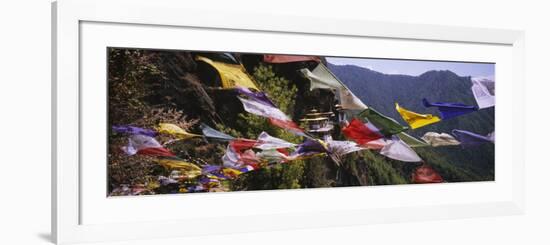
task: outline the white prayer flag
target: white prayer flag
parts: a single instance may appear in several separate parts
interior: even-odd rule
[[[321,63],[320,62],[312,72],[307,69],[302,69],[301,71],[303,75],[311,81],[310,91],[317,88],[322,89],[331,89],[336,90],[338,98],[343,109],[352,110],[362,110],[367,109],[367,106],[358,98],[333,74],[330,71],[326,66]]]
[[[246,99],[238,97],[241,101],[243,105],[245,111],[260,116],[268,118],[273,118],[278,119],[284,121],[290,121],[289,117],[285,114],[279,109],[268,105],[251,100]]]
[[[161,144],[154,138],[146,135],[136,134],[135,135],[131,135],[128,139],[128,145],[124,147],[122,147],[122,149],[126,154],[130,155],[134,155],[140,150],[148,148],[163,148]]]
[[[488,85],[486,84],[493,81],[491,81],[486,79],[480,80],[481,79],[472,78],[472,85],[471,89],[476,101],[478,106],[480,109],[487,108],[495,106],[495,98],[494,94],[491,94],[489,90],[486,85]]]
[[[460,145],[460,142],[457,140],[451,135],[444,133],[428,132],[423,135],[422,137],[422,141],[423,140],[429,144],[434,147],[443,146]]]
[[[274,137],[271,136],[265,132],[262,132],[259,136],[257,140],[259,143],[254,146],[254,148],[265,150],[276,149],[295,147],[297,145],[296,144],[288,142],[284,140]]]
[[[400,139],[396,136],[392,136],[392,142],[386,145],[381,149],[380,154],[381,154],[389,158],[401,161],[408,162],[421,162],[422,160],[416,153],[413,149]]]

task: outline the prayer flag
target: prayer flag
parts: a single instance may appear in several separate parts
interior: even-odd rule
[[[129,155],[140,154],[144,155],[161,156],[176,156],[171,152],[162,146],[157,140],[152,137],[144,135],[138,134],[134,135],[131,135],[128,140],[129,140],[128,145],[122,148],[124,152],[125,152]]]
[[[396,109],[398,112],[402,117],[410,126],[413,129],[419,128],[427,125],[435,123],[440,121],[440,118],[436,116],[429,114],[421,114],[411,111],[407,110],[404,108],[400,107],[398,103],[395,103]]]
[[[357,115],[360,117],[366,118],[372,125],[379,129],[381,133],[385,136],[390,136],[399,133],[408,129],[408,127],[400,125],[397,121],[382,114],[373,109],[374,108],[370,107]]]
[[[294,147],[297,145],[296,144],[288,142],[279,138],[274,137],[265,132],[262,132],[259,136],[257,140],[257,144],[254,147],[258,149],[266,150],[273,149],[277,149]]]
[[[392,159],[401,161],[406,162],[421,162],[422,160],[416,153],[413,149],[400,139],[396,136],[392,136],[391,142],[386,145],[381,149],[380,154]]]
[[[220,170],[221,168],[221,166],[215,165],[207,165],[202,167],[202,173],[205,174],[209,174]]]
[[[162,159],[157,159],[156,162],[166,168],[180,171],[182,177],[187,179],[194,178],[202,174],[202,169],[198,166],[192,163],[190,163],[178,158],[160,158]]]
[[[443,182],[443,178],[432,168],[425,164],[416,169],[413,173],[412,176],[412,182],[417,184],[424,183],[439,183]]]
[[[245,69],[242,65],[238,64],[231,64],[212,60],[208,58],[201,56],[197,56],[196,60],[204,62],[209,65],[216,69],[219,74],[223,88],[234,88],[238,86],[255,89],[259,91],[258,87],[251,77],[247,74]]]
[[[300,70],[303,76],[310,80],[310,91],[317,89],[331,89],[335,90],[339,89],[343,87],[340,81],[336,79],[336,77],[330,72],[326,66],[320,64],[312,71],[306,68]]]
[[[430,145],[426,142],[422,140],[420,140],[406,133],[402,132],[396,135],[408,145],[413,148],[418,147],[425,147]]]
[[[231,136],[224,133],[218,131],[212,128],[205,124],[201,124],[200,126],[204,136],[208,138],[210,138],[222,141],[230,141],[235,139],[235,138]]]
[[[223,168],[222,171],[223,175],[229,178],[235,178],[239,176],[239,175],[243,173],[237,169],[229,168]]]
[[[239,97],[238,99],[242,102],[244,110],[252,114],[268,118],[274,118],[283,121],[290,121],[289,117],[280,110],[278,108],[271,106],[252,100],[245,99]]]
[[[260,100],[255,99],[251,100],[238,97],[238,99],[242,102],[244,110],[252,114],[264,117],[269,119],[270,123],[275,126],[288,130],[294,134],[306,137],[311,137],[306,134],[299,128],[297,124],[292,121],[286,114],[276,107],[271,104],[265,103]]]
[[[342,106],[342,109],[351,110],[363,110],[367,108],[367,106],[349,90],[349,88],[343,83],[323,64],[319,63],[313,71],[309,71],[308,69],[301,69],[300,71],[305,77],[309,79],[311,83],[310,90],[317,89],[315,88],[324,89],[331,89],[336,91],[340,105]]]
[[[297,135],[306,137],[310,138],[312,137],[304,133],[303,129],[302,129],[294,122],[290,120],[282,120],[275,118],[269,118],[269,122],[273,125],[287,130]]]
[[[157,128],[158,133],[162,133],[176,136],[179,139],[187,139],[195,137],[203,137],[200,135],[189,133],[184,130],[178,126],[174,124],[168,123],[160,123],[158,127]]]
[[[433,147],[444,146],[460,145],[460,142],[456,140],[453,136],[450,135],[445,133],[427,132],[422,137],[422,139]]]
[[[122,126],[112,126],[112,130],[117,133],[134,135],[135,134],[139,134],[148,136],[153,137],[157,135],[157,132],[153,130],[149,129],[146,129],[138,127],[125,125],[120,125]]]
[[[320,140],[318,140],[306,139],[303,143],[298,145],[297,150],[291,155],[295,157],[298,156],[304,156],[317,154],[322,153],[326,153],[328,149],[324,142]]]
[[[481,135],[471,132],[463,130],[454,129],[453,131],[452,129],[452,135],[459,141],[460,141],[461,145],[469,146],[470,145],[478,145],[484,143],[494,143],[494,132],[486,136]]]
[[[268,150],[264,150],[256,154],[256,157],[260,159],[262,162],[275,163],[280,163],[285,162],[289,160],[288,156],[274,149],[270,149]]]
[[[347,88],[342,88],[340,89],[339,90],[339,101],[342,108],[342,109],[349,110],[363,110],[367,109],[367,106],[358,98]]]
[[[480,109],[487,108],[495,106],[494,86],[494,82],[491,81],[486,79],[481,80],[472,78],[471,81],[472,81],[472,85],[471,89],[478,106]],[[492,82],[493,93],[491,93],[486,85],[482,81],[488,83]]]
[[[253,100],[267,105],[272,107],[276,107],[276,106],[268,97],[266,93],[258,91],[252,91],[251,89],[243,87],[237,86],[236,91],[243,95],[244,95]]]
[[[356,142],[360,145],[363,145],[367,143],[384,137],[377,128],[373,125],[369,123],[363,123],[360,119],[354,118],[349,124],[342,129],[343,134],[348,138]]]
[[[338,157],[340,157],[353,152],[364,150],[366,150],[366,148],[361,147],[357,145],[357,143],[350,141],[340,141],[332,140],[327,142],[328,144],[328,149],[331,154],[335,154]]]
[[[445,120],[458,116],[472,112],[477,110],[479,109],[475,106],[471,106],[463,104],[457,103],[444,103],[440,102],[434,103],[429,102],[426,98],[424,98],[423,103],[425,107],[437,107],[441,114],[442,119]]]
[[[263,55],[263,61],[267,63],[286,63],[297,62],[312,61],[319,62],[321,61],[319,57],[315,56],[309,56],[289,55]]]
[[[246,139],[239,138],[234,140],[233,140],[229,143],[232,148],[236,151],[239,152],[250,149],[257,145],[259,143],[258,141]]]

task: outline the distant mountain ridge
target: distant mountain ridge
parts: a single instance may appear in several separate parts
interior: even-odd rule
[[[366,105],[374,108],[378,111],[397,120],[404,125],[407,125],[395,109],[396,101],[402,107],[417,113],[439,115],[437,108],[427,108],[423,106],[421,99],[425,98],[432,102],[443,102],[462,103],[468,105],[477,105],[471,90],[472,82],[470,77],[459,76],[451,71],[428,71],[418,76],[387,74],[381,73],[367,68],[351,65],[335,65],[328,63],[329,69],[359,97]],[[494,170],[494,145],[484,145],[479,147],[462,149],[458,147],[443,147],[418,150],[420,152],[427,151],[426,154],[439,153],[448,161],[456,165],[461,165],[483,175],[491,175]],[[462,129],[485,135],[494,131],[494,108],[488,108],[417,129],[407,131],[418,138],[428,131],[451,133],[452,129]]]

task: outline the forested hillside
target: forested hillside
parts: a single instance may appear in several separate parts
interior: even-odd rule
[[[461,77],[450,71],[430,71],[418,76],[396,75],[383,74],[369,69],[351,65],[341,66],[329,64],[329,68],[356,93],[356,95],[368,105],[406,125],[395,109],[395,102],[412,111],[437,115],[437,109],[423,107],[422,102],[423,98],[433,101],[460,103],[471,105],[477,105],[471,90],[472,83],[469,77]],[[451,147],[429,148],[418,149],[417,152],[433,164],[441,164],[459,167],[471,178],[475,180],[492,179],[494,174],[494,145],[487,144],[473,148],[464,148],[459,146]],[[419,137],[430,131],[450,133],[454,129],[461,129],[479,133],[485,135],[494,131],[494,107],[485,109],[448,120],[441,123],[432,124],[415,130],[408,130],[409,134]],[[452,179],[449,175],[447,179]]]

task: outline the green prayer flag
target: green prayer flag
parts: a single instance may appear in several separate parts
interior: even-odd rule
[[[365,118],[377,128],[378,128],[383,135],[388,136],[394,135],[402,132],[408,129],[408,127],[400,125],[397,121],[382,114],[373,109],[374,108],[369,107],[358,115],[360,117]]]
[[[430,145],[422,140],[416,138],[406,133],[402,132],[396,135],[408,145],[411,147],[415,148],[416,147],[423,147],[430,146]]]

